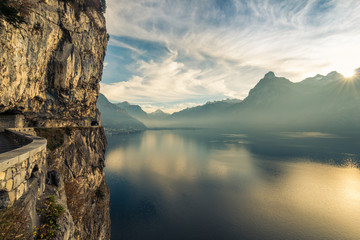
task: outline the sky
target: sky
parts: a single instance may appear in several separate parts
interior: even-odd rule
[[[248,93],[267,72],[272,71],[278,76],[285,77],[294,82],[320,74],[325,75],[332,71],[337,71],[347,77],[351,76],[356,68],[360,67],[360,0],[354,0],[140,0],[107,0],[106,18],[108,31],[110,38],[104,63],[104,70],[101,85],[101,92],[112,102],[127,101],[141,106],[145,111],[150,112],[160,109],[169,113],[211,101],[233,98],[245,99]]]

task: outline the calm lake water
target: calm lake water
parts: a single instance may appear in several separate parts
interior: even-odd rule
[[[360,139],[317,133],[281,133],[259,136],[200,130],[160,130],[128,135],[109,136],[106,160],[106,175],[111,194],[111,207],[112,239],[225,239],[337,239],[360,239],[360,171],[358,167],[360,162]]]

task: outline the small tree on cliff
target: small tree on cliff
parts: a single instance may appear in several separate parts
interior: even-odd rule
[[[106,4],[106,0],[101,0],[101,6],[100,4],[101,10],[104,14],[106,11],[106,6],[107,8]]]
[[[96,9],[101,12],[105,13],[106,9],[106,0],[93,0],[86,3],[90,5],[90,6],[92,5]]]

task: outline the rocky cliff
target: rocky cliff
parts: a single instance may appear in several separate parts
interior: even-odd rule
[[[82,0],[67,1],[63,0],[19,1],[8,1],[22,4],[26,9],[21,13],[25,22],[20,24],[18,28],[0,18],[0,114],[20,114],[24,116],[24,126],[38,127],[37,134],[48,139],[48,146],[45,163],[37,170],[41,175],[34,174],[34,180],[27,194],[17,201],[13,208],[4,212],[0,211],[1,227],[6,225],[5,219],[15,219],[8,225],[6,233],[0,228],[1,236],[12,236],[11,239],[22,239],[33,234],[37,239],[42,237],[38,234],[44,231],[44,218],[41,212],[44,206],[51,206],[51,200],[62,206],[54,210],[62,215],[56,220],[59,228],[54,235],[48,231],[50,239],[110,239],[109,191],[105,181],[104,170],[104,159],[106,140],[102,127],[95,126],[100,124],[100,114],[96,107],[103,64],[108,38],[106,31],[104,16],[96,4],[99,0],[86,1]],[[10,231],[16,228],[16,233]],[[20,217],[15,213],[21,213]]]
[[[73,125],[80,126],[87,122],[99,121],[99,115],[96,109],[96,102],[99,91],[99,83],[101,79],[103,63],[108,37],[103,14],[93,7],[89,7],[68,1],[45,0],[43,1],[29,1],[27,12],[25,16],[25,23],[18,28],[4,21],[0,30],[0,113],[7,112],[24,113],[28,126],[62,126]]]
[[[52,150],[48,150],[47,157],[47,182],[45,192],[45,197],[49,195],[55,195],[59,201],[66,209],[69,213],[61,218],[59,224],[61,234],[58,233],[58,239],[92,239],[96,240],[101,239],[110,239],[109,191],[105,181],[104,168],[106,140],[103,128],[96,127],[90,128],[82,128],[37,129],[39,135],[49,139],[55,136],[63,138],[62,145]]]

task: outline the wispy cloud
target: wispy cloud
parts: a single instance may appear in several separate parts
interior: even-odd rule
[[[118,47],[120,47],[128,49],[138,54],[145,54],[145,51],[143,51],[134,47],[133,47],[130,45],[122,42],[112,38],[110,39],[108,44],[111,45]]]
[[[149,104],[195,102],[231,97],[244,98],[251,87],[268,71],[274,71],[279,75],[287,77],[295,82],[318,73],[323,74],[333,70],[346,74],[360,65],[360,46],[358,42],[360,31],[358,24],[360,20],[360,2],[356,0],[304,0],[292,1],[270,0],[180,0],[134,0],[130,1],[118,0],[108,0],[107,18],[108,30],[112,36],[127,37],[130,41],[111,40],[110,44],[131,50],[136,56],[122,56],[135,59],[126,63],[125,69],[132,69],[130,77],[117,83],[110,83],[105,77],[102,86],[102,92],[112,100],[117,101],[127,100],[134,103]],[[163,45],[169,52],[149,55],[152,48],[151,44],[140,46],[135,41],[146,41]],[[111,74],[111,68],[107,67],[105,76]]]
[[[232,97],[237,94],[228,87],[223,79],[223,73],[218,71],[187,66],[183,63],[178,61],[178,51],[172,50],[164,57],[158,61],[152,60],[148,62],[140,60],[136,63],[137,67],[133,76],[127,81],[108,84],[102,82],[101,89],[109,99],[121,101],[123,96],[127,96],[127,100],[134,103],[143,104],[158,104],[169,105],[169,103],[176,105],[180,102],[187,101],[196,101],[199,103],[210,100],[215,96],[220,99],[223,96]]]

